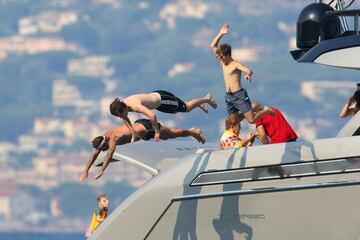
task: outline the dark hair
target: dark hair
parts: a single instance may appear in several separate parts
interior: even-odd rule
[[[124,111],[127,107],[125,103],[120,100],[119,98],[115,98],[115,99],[110,105],[110,113],[115,116],[120,117],[121,113],[124,112]]]
[[[225,56],[231,56],[231,47],[230,45],[225,43],[226,44],[221,44],[219,47],[217,52],[222,55]]]
[[[232,113],[228,115],[225,121],[225,126],[226,130],[228,130],[232,127],[236,126],[237,125],[241,122],[241,118],[240,114]]]
[[[357,90],[354,94],[354,100],[356,104],[356,108],[358,108],[359,110],[360,106],[360,90]]]
[[[93,146],[93,148],[95,148],[99,150],[105,151],[109,148],[107,147],[104,148],[104,146],[107,146],[106,142],[103,146],[100,147],[100,145],[104,139],[104,136],[98,136],[91,141],[91,142]]]
[[[105,194],[100,194],[99,196],[98,194],[97,201],[97,202],[101,202],[99,201],[103,198],[107,198],[107,195]]]

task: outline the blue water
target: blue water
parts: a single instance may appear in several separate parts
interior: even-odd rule
[[[0,240],[85,240],[85,238],[84,233],[80,233],[76,234],[72,233],[0,233]]]

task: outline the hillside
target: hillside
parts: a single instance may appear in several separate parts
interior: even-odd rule
[[[311,103],[300,94],[300,84],[305,81],[315,80],[357,81],[356,72],[297,64],[293,61],[288,53],[291,40],[295,35],[295,24],[298,12],[307,1],[231,1],[221,4],[216,1],[158,1],[154,2],[110,1],[20,1],[1,1],[0,17],[4,20],[0,27],[2,59],[0,63],[0,99],[1,109],[0,130],[2,140],[16,141],[18,135],[31,132],[32,122],[36,117],[53,117],[53,109],[51,89],[54,80],[62,78],[77,86],[85,99],[98,99],[103,96],[127,95],[139,92],[147,92],[157,89],[167,89],[187,100],[210,92],[214,94],[219,104],[219,109],[210,113],[202,123],[210,140],[216,140],[220,120],[225,116],[223,96],[224,89],[220,70],[208,47],[213,37],[224,22],[229,22],[232,33],[223,40],[232,43],[235,56],[255,71],[253,84],[244,83],[251,97],[267,104],[276,106],[290,115],[296,123],[297,119],[318,117],[329,119],[335,124],[336,128],[318,136],[325,137],[335,134],[342,122],[332,120],[345,99],[338,98],[332,105],[332,111],[322,116],[317,108],[321,107]],[[112,74],[91,76],[86,73],[69,73],[69,60],[85,58],[87,56],[107,56],[110,60],[107,67],[114,69]],[[203,119],[200,112],[178,117],[174,125],[187,127],[200,124],[197,119]],[[109,78],[116,84],[111,91],[106,91],[105,86]],[[175,67],[190,64],[190,68],[177,72]],[[173,116],[161,115],[161,121],[174,120]],[[56,40],[62,41],[64,47],[50,47],[57,44]],[[17,45],[26,45],[29,49],[21,48],[17,50]],[[47,49],[44,44],[51,45]]]

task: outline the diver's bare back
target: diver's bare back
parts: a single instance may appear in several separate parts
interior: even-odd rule
[[[116,139],[117,143],[117,145],[121,145],[127,143],[128,143],[131,141],[131,137],[132,135],[130,130],[124,125],[119,125],[121,126],[117,126],[106,132],[105,132],[104,136],[108,138],[109,139]],[[133,126],[135,130],[140,136],[143,134],[144,128],[145,127],[140,124],[136,123]]]
[[[159,94],[157,93],[149,93],[145,94],[136,94],[128,97],[123,101],[126,105],[130,107],[132,111],[136,111],[136,106],[141,105],[142,105],[146,107],[151,110],[159,107],[161,103],[161,99]]]
[[[225,84],[226,92],[235,92],[241,89],[242,89],[241,82],[241,77],[242,71],[238,69],[236,65],[236,61],[231,61],[230,63],[226,65],[223,63],[221,63],[223,71],[223,75]]]
[[[115,139],[121,136],[129,134],[131,135],[131,133],[129,129],[124,125],[120,125],[113,128],[104,133],[104,137],[105,136],[110,139],[115,138]]]

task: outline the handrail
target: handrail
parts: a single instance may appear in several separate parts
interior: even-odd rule
[[[156,176],[159,172],[158,170],[135,159],[115,152],[112,158],[126,163],[130,165],[132,165],[149,173],[154,176]]]
[[[159,170],[152,167],[140,161],[125,155],[115,152],[112,157],[113,160],[116,160],[133,166],[151,174],[152,176],[156,176],[159,172]],[[103,163],[102,161],[95,166],[101,166]]]
[[[351,9],[349,10],[330,11],[327,11],[326,14],[328,16],[353,16],[354,18],[355,35],[359,35],[359,23],[360,9]]]
[[[355,16],[360,14],[360,9],[351,9],[349,10],[344,10],[330,11],[326,11],[326,15],[329,16]]]
[[[356,179],[356,180],[341,181],[333,182],[323,182],[306,184],[290,185],[281,186],[249,189],[238,190],[218,192],[205,193],[185,195],[173,197],[171,201],[174,202],[189,200],[206,199],[211,198],[231,196],[238,195],[247,195],[258,194],[278,192],[293,191],[305,190],[314,189],[329,188],[349,186],[360,185],[360,180]]]

